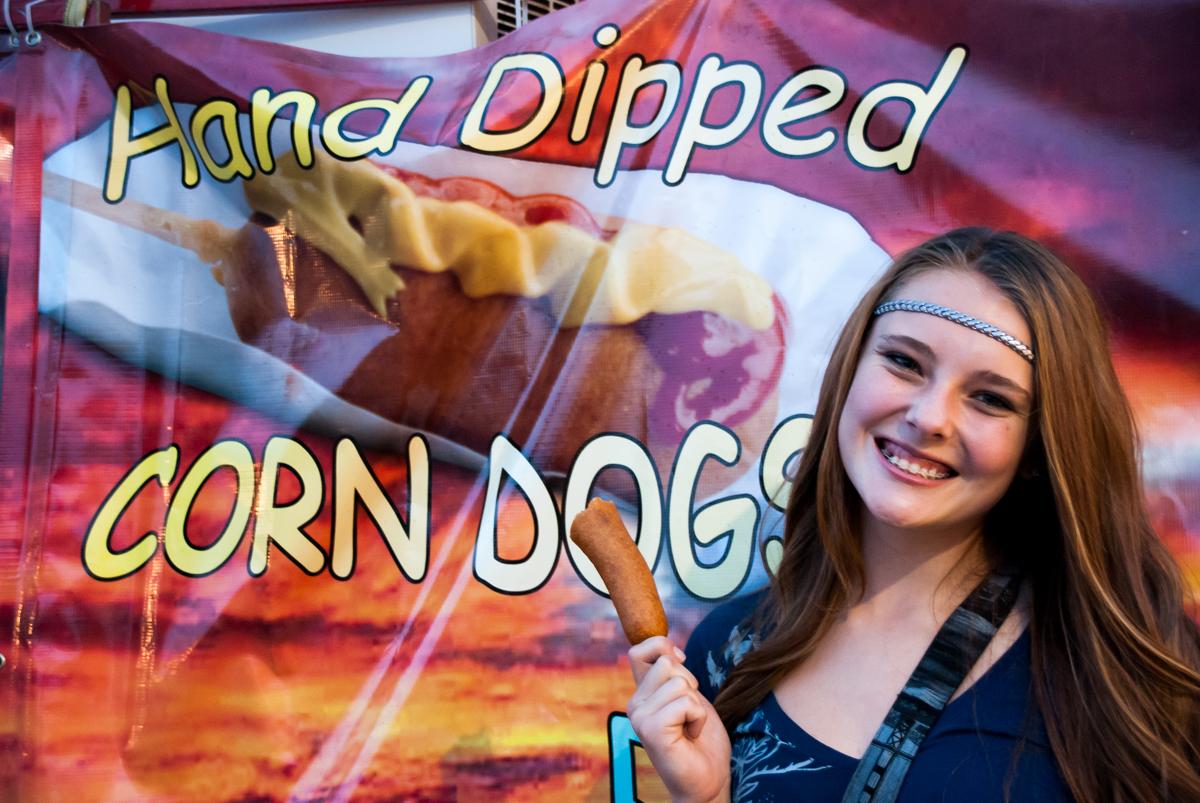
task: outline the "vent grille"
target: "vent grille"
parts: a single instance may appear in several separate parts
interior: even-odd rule
[[[542,17],[554,11],[574,5],[583,0],[497,0],[497,28],[499,37],[507,34],[538,18]]]

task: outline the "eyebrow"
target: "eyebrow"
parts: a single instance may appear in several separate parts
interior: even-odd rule
[[[1033,400],[1029,391],[1016,382],[1005,376],[990,370],[984,369],[973,372],[973,376],[978,377],[988,382],[1002,387],[1021,396],[1027,405]],[[933,350],[925,343],[917,339],[906,335],[892,334],[880,336],[880,340],[886,343],[904,345],[930,360],[935,360],[936,356]]]
[[[884,342],[902,345],[905,345],[924,356],[930,359],[934,359],[935,355],[932,349],[925,343],[915,338],[904,335],[892,334],[881,336],[880,340]]]

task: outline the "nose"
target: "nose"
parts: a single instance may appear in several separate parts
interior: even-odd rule
[[[923,439],[931,441],[942,441],[953,431],[953,405],[952,394],[949,388],[941,387],[933,382],[924,386],[911,397],[905,416],[905,422]]]

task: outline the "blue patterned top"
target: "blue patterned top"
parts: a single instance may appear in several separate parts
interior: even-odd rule
[[[1032,701],[1029,636],[1026,632],[961,696],[949,703],[919,750],[902,787],[898,803],[925,803],[932,801],[987,803],[1072,800],[1051,754],[1044,726]],[[859,760],[820,743],[787,716],[772,693],[734,729],[732,763],[732,798],[735,803],[760,803],[794,801],[839,803]],[[755,646],[755,638],[748,621],[762,592],[733,600],[716,608],[700,623],[688,641],[686,665],[699,681],[701,692],[711,701],[734,665]]]

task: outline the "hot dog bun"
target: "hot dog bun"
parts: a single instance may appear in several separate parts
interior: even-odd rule
[[[585,509],[576,516],[570,525],[570,537],[595,566],[607,588],[628,641],[632,646],[654,636],[665,636],[668,632],[668,622],[649,568],[621,520],[614,503],[594,497]]]

